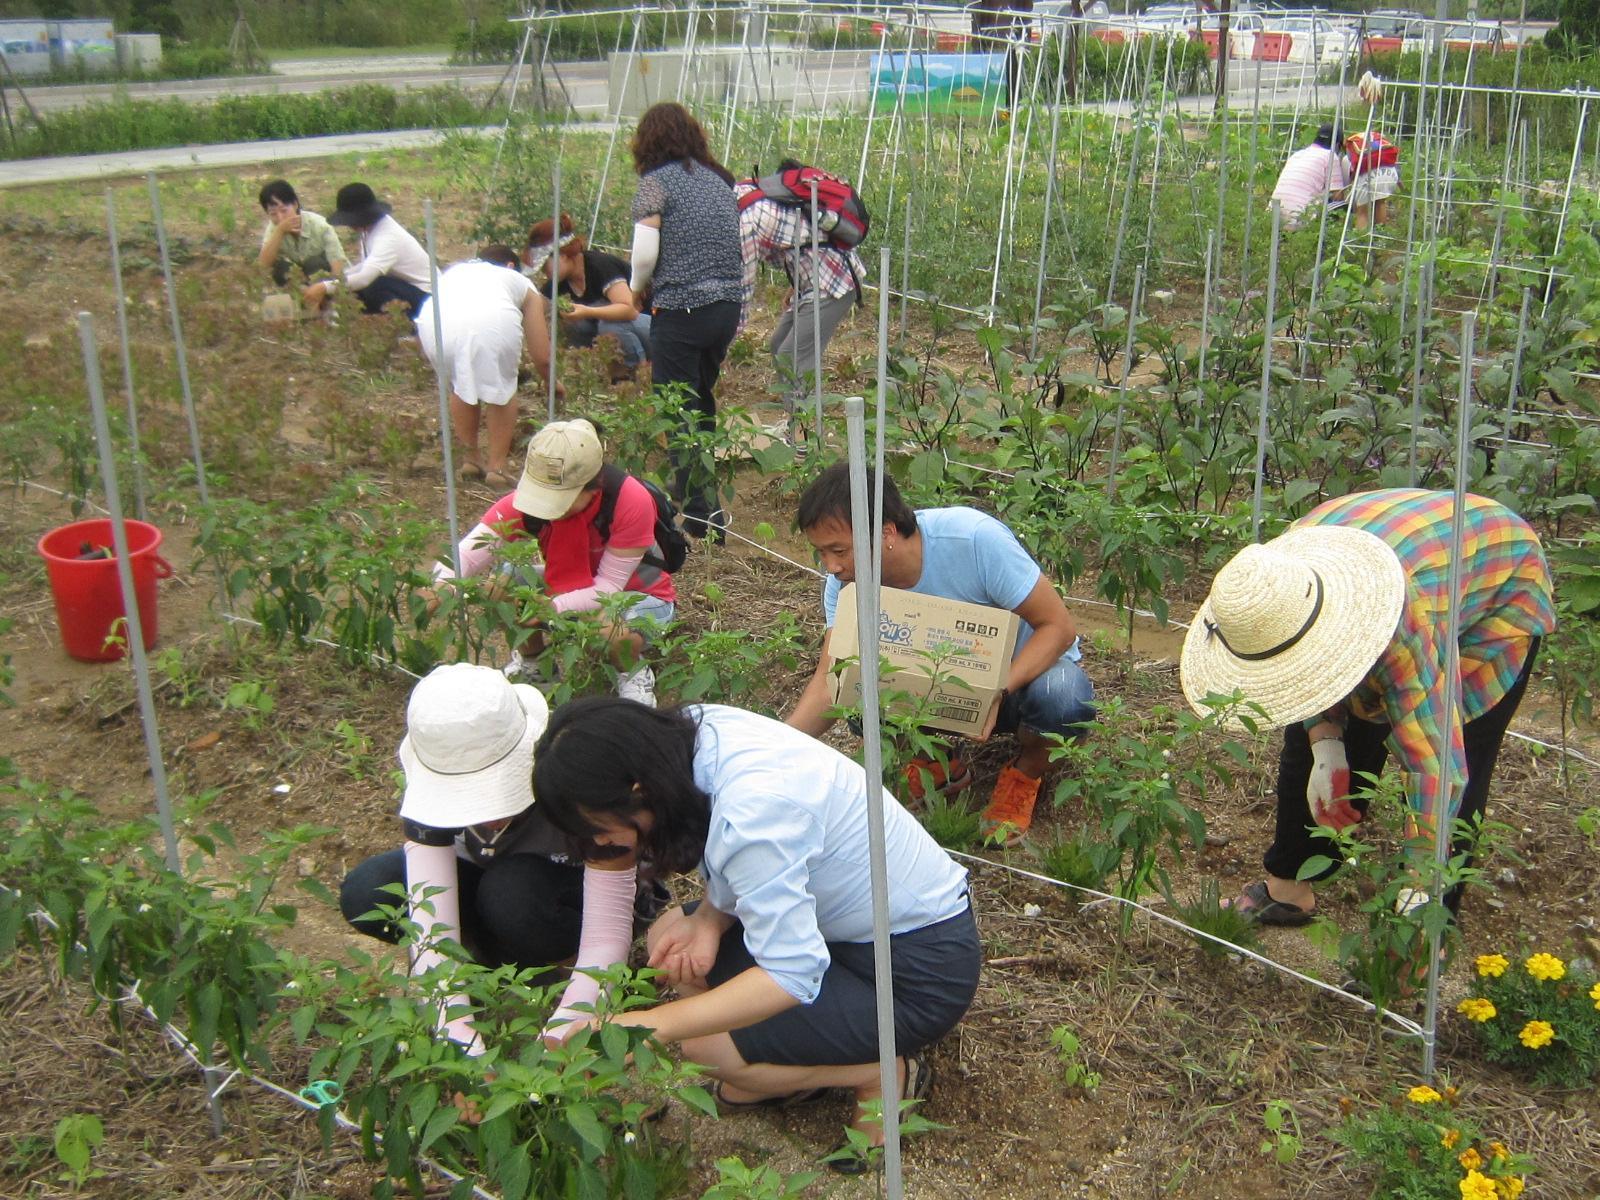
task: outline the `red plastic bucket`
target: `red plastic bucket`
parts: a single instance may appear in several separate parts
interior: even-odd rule
[[[93,662],[114,660],[124,656],[126,631],[120,624],[125,615],[117,562],[113,556],[112,522],[107,519],[91,519],[60,527],[42,536],[37,549],[45,561],[64,648],[72,658]],[[125,523],[144,646],[148,650],[155,645],[158,633],[157,580],[172,576],[172,567],[157,553],[162,541],[161,530],[147,523],[129,519]],[[86,544],[92,553],[104,550],[105,557],[84,558]]]

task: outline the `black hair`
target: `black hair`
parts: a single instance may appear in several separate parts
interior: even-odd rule
[[[275,179],[263,185],[258,194],[259,205],[265,211],[273,200],[287,205],[299,205],[299,199],[292,185],[282,179]]]
[[[791,157],[785,157],[779,162],[778,169],[779,173],[803,168],[804,164],[797,160]]]
[[[476,256],[480,261],[517,269],[520,261],[517,254],[507,245],[500,243],[486,244],[478,250]]]
[[[1324,123],[1319,128],[1313,140],[1313,144],[1319,145],[1332,150],[1342,142],[1342,132],[1336,125],[1329,123]]]
[[[825,520],[836,519],[848,527],[852,524],[851,492],[848,463],[841,462],[828,467],[802,492],[797,509],[796,525],[802,532],[812,529]],[[883,479],[883,516],[880,522],[870,507],[873,503],[873,490],[870,478],[868,486],[869,528],[878,531],[883,523],[890,523],[905,537],[913,536],[918,529],[915,513],[903,499],[892,479],[886,473]]]
[[[535,749],[533,783],[537,807],[556,828],[594,849],[593,840],[609,823],[620,822],[637,828],[636,816],[645,811],[654,819],[650,830],[640,832],[639,855],[665,874],[692,871],[703,859],[710,821],[711,797],[694,783],[694,757],[699,727],[682,709],[655,709],[619,697],[589,697],[571,701],[556,710]]]

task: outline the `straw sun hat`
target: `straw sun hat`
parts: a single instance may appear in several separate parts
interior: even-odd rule
[[[1398,557],[1384,541],[1367,531],[1335,526],[1309,526],[1291,529],[1268,544],[1246,546],[1220,570],[1185,639],[1180,666],[1182,689],[1195,712],[1206,713],[1206,696],[1239,694],[1264,708],[1268,718],[1257,726],[1271,729],[1314,716],[1346,697],[1369,673],[1394,636],[1405,600],[1406,578]]]
[[[535,744],[548,725],[549,711],[545,697],[533,686],[511,684],[500,670],[458,662],[438,667],[414,687],[407,709],[407,733],[397,752],[407,777],[400,815],[425,827],[455,829],[515,816],[534,804],[531,776]]]

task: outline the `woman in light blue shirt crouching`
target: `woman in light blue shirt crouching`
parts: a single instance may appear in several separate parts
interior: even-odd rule
[[[665,873],[698,870],[705,884],[704,900],[663,913],[648,933],[649,965],[660,969],[681,998],[610,1019],[651,1028],[716,1077],[715,1094],[725,1108],[790,1106],[838,1087],[853,1090],[859,1106],[880,1099],[865,772],[834,749],[777,721],[726,705],[700,705],[657,711],[616,697],[573,701],[556,712],[535,753],[534,784],[539,806],[554,826],[589,843],[596,855],[636,853]],[[931,1082],[923,1050],[959,1023],[976,991],[981,952],[964,869],[956,864],[888,792],[876,789],[885,824],[896,1037],[902,1098],[925,1099]],[[882,1131],[858,1108],[855,1124],[879,1142]],[[865,1169],[864,1160],[850,1156],[831,1164],[848,1172]]]

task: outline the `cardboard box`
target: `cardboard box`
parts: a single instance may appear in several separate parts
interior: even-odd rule
[[[880,679],[880,689],[893,689],[931,699],[924,724],[928,728],[971,734],[981,729],[999,692],[1005,687],[1021,621],[1010,611],[885,587],[880,589],[880,657],[895,669]],[[834,660],[859,658],[855,584],[841,589],[830,645]],[[830,675],[830,693],[835,704],[859,704],[861,675],[859,664],[854,662]],[[942,677],[936,685],[926,652],[937,652],[942,646],[949,649],[936,669]]]

